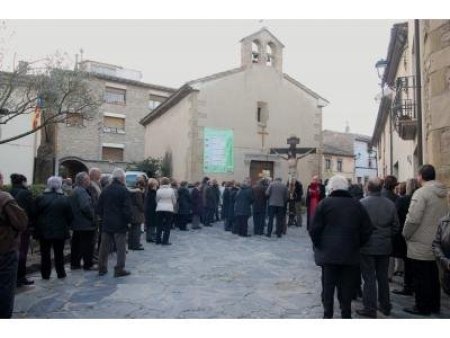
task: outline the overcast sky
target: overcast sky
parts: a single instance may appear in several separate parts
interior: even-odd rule
[[[84,58],[118,65],[142,71],[143,81],[177,88],[187,81],[240,66],[240,39],[266,26],[285,46],[283,60],[283,71],[329,100],[331,104],[324,109],[323,124],[325,129],[344,131],[347,120],[352,132],[372,135],[377,112],[377,102],[373,99],[379,91],[377,74],[374,65],[376,61],[386,56],[391,26],[398,21],[388,20],[263,20],[164,20],[60,20],[7,20],[3,36],[9,37],[3,45],[4,52],[3,69],[11,69],[14,60],[35,60],[52,54],[57,50],[68,53],[73,62],[81,47],[84,51]]]

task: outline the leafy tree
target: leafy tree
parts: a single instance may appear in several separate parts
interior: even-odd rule
[[[162,159],[160,158],[154,158],[150,157],[140,162],[135,162],[126,169],[131,170],[135,170],[145,172],[149,178],[150,177],[156,178],[161,175],[161,169]]]
[[[38,119],[29,129],[5,139],[0,139],[0,144],[7,143],[34,133],[39,130],[58,123],[65,122],[70,114],[76,114],[79,119],[91,119],[102,103],[102,93],[99,88],[93,87],[93,82],[89,80],[89,74],[79,70],[70,70],[65,67],[63,57],[57,56],[53,58],[47,58],[45,63],[41,68],[31,63],[22,62],[13,72],[0,72],[0,125],[6,125],[15,119],[21,116],[39,113]]]

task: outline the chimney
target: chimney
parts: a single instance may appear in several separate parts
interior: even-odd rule
[[[19,61],[18,63],[17,72],[22,75],[26,75],[26,74],[28,70],[29,63],[25,61]]]

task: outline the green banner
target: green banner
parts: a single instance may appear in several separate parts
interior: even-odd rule
[[[229,173],[234,171],[234,138],[232,130],[224,130],[208,128],[204,128],[204,159],[203,168],[205,173]]]

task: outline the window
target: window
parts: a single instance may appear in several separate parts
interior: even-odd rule
[[[148,108],[151,110],[153,110],[157,108],[160,104],[166,100],[166,97],[154,95],[150,95],[149,100]]]
[[[66,113],[65,122],[67,127],[68,126],[84,126],[83,121],[84,123],[84,120],[82,114],[78,113]]]
[[[103,146],[102,149],[102,160],[115,161],[123,161],[124,157],[124,149],[122,148]]]
[[[266,61],[266,65],[269,66],[273,66],[274,64],[274,63],[275,45],[271,42],[269,42],[266,47],[266,57],[267,57]]]
[[[124,89],[115,88],[111,87],[106,87],[104,95],[104,100],[106,103],[113,104],[118,104],[125,105],[126,103],[126,90]]]
[[[340,158],[338,161],[337,159],[337,170],[338,172],[342,172],[343,166],[343,162]]]
[[[265,125],[266,125],[268,118],[268,110],[267,103],[265,102],[257,102],[256,119],[258,124]]]
[[[372,168],[372,160],[370,157],[368,160],[368,167],[371,168]]]
[[[111,116],[105,115],[103,118],[103,131],[109,133],[113,133],[124,134],[125,132],[125,118],[123,117]]]
[[[360,184],[362,183],[362,177],[357,177],[357,183]]]
[[[367,182],[368,184],[369,178],[368,176],[364,176],[364,183],[366,186]]]
[[[330,170],[331,168],[331,159],[325,159],[325,169]]]

